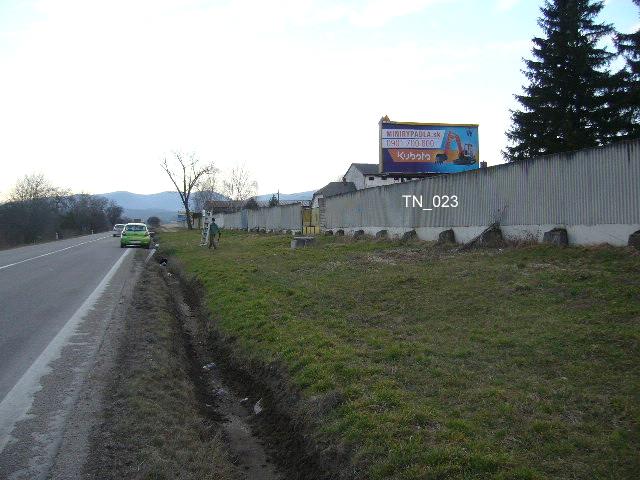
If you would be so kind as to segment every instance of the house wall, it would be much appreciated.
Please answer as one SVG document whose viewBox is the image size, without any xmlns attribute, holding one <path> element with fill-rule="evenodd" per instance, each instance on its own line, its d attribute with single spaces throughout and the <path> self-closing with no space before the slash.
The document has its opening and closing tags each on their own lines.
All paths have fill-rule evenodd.
<svg viewBox="0 0 640 480">
<path fill-rule="evenodd" d="M 397 181 L 392 177 L 383 178 L 376 176 L 363 176 L 364 180 L 364 188 L 371 188 L 385 185 L 389 185 L 398 183 L 402 183 L 401 179 L 397 177 Z M 373 180 L 370 179 L 373 178 Z"/>
<path fill-rule="evenodd" d="M 378 176 L 370 175 L 364 175 L 353 165 L 351 165 L 342 179 L 346 182 L 353 182 L 357 190 L 385 185 L 388 185 L 402 182 L 399 177 L 396 181 L 393 177 L 382 178 Z"/>
<path fill-rule="evenodd" d="M 351 165 L 344 176 L 343 179 L 344 182 L 353 182 L 356 188 L 356 189 L 360 190 L 365 188 L 365 178 L 359 170 L 353 165 Z"/>
</svg>

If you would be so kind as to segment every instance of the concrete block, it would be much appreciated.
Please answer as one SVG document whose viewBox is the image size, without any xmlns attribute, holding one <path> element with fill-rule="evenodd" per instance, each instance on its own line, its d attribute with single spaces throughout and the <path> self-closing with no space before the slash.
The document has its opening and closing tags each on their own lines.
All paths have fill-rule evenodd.
<svg viewBox="0 0 640 480">
<path fill-rule="evenodd" d="M 378 239 L 387 239 L 388 237 L 388 231 L 386 230 L 381 230 L 377 232 L 376 231 L 375 237 Z"/>
<path fill-rule="evenodd" d="M 500 227 L 496 225 L 495 227 L 488 229 L 481 234 L 477 241 L 478 246 L 493 248 L 504 246 L 505 244 Z"/>
<path fill-rule="evenodd" d="M 360 239 L 364 238 L 365 234 L 364 230 L 358 230 L 356 231 L 355 231 L 353 236 L 355 240 L 356 239 Z"/>
<path fill-rule="evenodd" d="M 309 246 L 315 243 L 315 237 L 294 237 L 291 242 L 291 249 L 293 249 L 305 247 Z"/>
<path fill-rule="evenodd" d="M 344 235 L 344 231 L 343 229 L 339 229 L 336 231 L 336 235 L 338 236 L 342 236 Z"/>
<path fill-rule="evenodd" d="M 438 243 L 442 244 L 447 243 L 455 243 L 455 235 L 453 229 L 448 229 L 441 232 L 440 233 L 438 237 Z"/>
<path fill-rule="evenodd" d="M 414 240 L 417 239 L 417 234 L 415 230 L 411 230 L 406 232 L 402 235 L 402 241 Z"/>
<path fill-rule="evenodd" d="M 639 250 L 640 250 L 640 230 L 638 230 L 630 235 L 628 241 L 628 246 L 634 247 Z"/>
<path fill-rule="evenodd" d="M 544 233 L 543 238 L 543 243 L 546 243 L 558 246 L 568 246 L 568 239 L 567 230 L 563 228 L 555 228 L 551 230 Z"/>
</svg>

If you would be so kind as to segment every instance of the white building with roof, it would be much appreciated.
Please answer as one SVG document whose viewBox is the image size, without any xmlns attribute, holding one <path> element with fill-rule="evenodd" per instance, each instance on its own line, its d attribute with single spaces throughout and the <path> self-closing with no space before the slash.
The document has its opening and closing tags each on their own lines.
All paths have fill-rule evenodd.
<svg viewBox="0 0 640 480">
<path fill-rule="evenodd" d="M 356 163 L 352 163 L 342 179 L 346 183 L 350 182 L 354 184 L 357 190 L 404 182 L 424 177 L 426 174 L 383 173 L 379 173 L 379 164 Z"/>
</svg>

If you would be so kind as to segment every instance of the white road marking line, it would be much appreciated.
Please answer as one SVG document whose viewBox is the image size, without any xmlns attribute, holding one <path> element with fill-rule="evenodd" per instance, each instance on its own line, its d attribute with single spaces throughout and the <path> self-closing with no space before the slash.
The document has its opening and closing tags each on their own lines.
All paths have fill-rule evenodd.
<svg viewBox="0 0 640 480">
<path fill-rule="evenodd" d="M 63 347 L 67 345 L 71 337 L 75 334 L 77 327 L 102 294 L 113 276 L 131 251 L 127 249 L 116 262 L 103 278 L 95 289 L 88 297 L 47 346 L 0 403 L 0 452 L 2 452 L 11 438 L 11 433 L 18 422 L 24 419 L 32 405 L 35 394 L 42 388 L 40 381 L 42 377 L 52 370 L 47 366 L 60 356 Z"/>
<path fill-rule="evenodd" d="M 156 248 L 153 248 L 149 253 L 146 258 L 145 261 L 145 265 L 151 259 L 154 254 L 156 250 Z"/>
<path fill-rule="evenodd" d="M 36 259 L 40 258 L 57 253 L 79 246 L 86 244 L 92 243 L 110 237 L 106 236 L 105 237 L 101 237 L 97 239 L 92 240 L 73 245 L 62 249 L 50 252 L 33 257 L 29 258 L 13 263 L 2 266 L 0 266 L 0 270 Z"/>
</svg>

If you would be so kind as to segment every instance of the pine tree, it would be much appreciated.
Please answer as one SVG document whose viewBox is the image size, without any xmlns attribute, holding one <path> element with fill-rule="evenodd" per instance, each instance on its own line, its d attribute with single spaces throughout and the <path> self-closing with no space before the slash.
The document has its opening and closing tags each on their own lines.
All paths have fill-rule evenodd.
<svg viewBox="0 0 640 480">
<path fill-rule="evenodd" d="M 523 72 L 529 81 L 529 85 L 523 88 L 524 94 L 515 96 L 523 108 L 511 111 L 512 127 L 506 134 L 511 144 L 503 152 L 503 156 L 510 162 L 542 155 L 601 145 L 610 134 L 612 112 L 607 100 L 612 86 L 611 74 L 605 69 L 616 55 L 597 45 L 600 39 L 614 32 L 610 24 L 597 23 L 596 18 L 604 6 L 602 1 L 584 0 L 546 0 L 538 23 L 546 38 L 534 37 L 533 59 L 525 61 L 526 68 Z"/>
<path fill-rule="evenodd" d="M 620 130 L 623 135 L 635 138 L 640 137 L 640 27 L 636 32 L 629 34 L 624 34 L 618 33 L 615 38 L 615 43 L 618 53 L 626 59 L 626 67 L 621 71 L 616 74 L 616 78 L 618 87 L 616 94 L 618 95 L 616 105 L 619 109 L 621 122 Z M 640 0 L 633 0 L 636 5 L 640 8 Z"/>
</svg>

